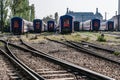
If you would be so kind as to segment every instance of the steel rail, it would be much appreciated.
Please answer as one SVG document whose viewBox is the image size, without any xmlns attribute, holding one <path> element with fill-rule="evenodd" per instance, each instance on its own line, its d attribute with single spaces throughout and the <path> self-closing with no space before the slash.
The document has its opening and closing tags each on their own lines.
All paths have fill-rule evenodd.
<svg viewBox="0 0 120 80">
<path fill-rule="evenodd" d="M 1 40 L 0 41 L 1 41 L 5 43 L 7 45 L 5 46 L 7 50 L 7 53 L 2 50 L 0 50 L 0 51 L 6 55 L 7 57 L 13 61 L 15 62 L 13 63 L 16 63 L 21 69 L 21 70 L 25 72 L 31 80 L 46 80 L 44 78 L 34 71 L 27 66 L 14 55 L 9 48 L 8 44 L 9 46 L 9 43 L 8 42 Z"/>
<path fill-rule="evenodd" d="M 108 61 L 115 63 L 120 65 L 120 61 L 119 60 L 117 61 L 107 57 L 101 55 L 96 53 L 96 52 L 90 50 L 84 47 L 74 43 L 70 42 L 72 41 L 67 41 L 66 39 L 66 43 L 64 42 L 59 41 L 55 40 L 53 40 L 46 38 L 47 40 L 59 43 L 70 47 L 75 49 L 86 53 L 96 57 L 101 58 Z"/>
<path fill-rule="evenodd" d="M 44 57 L 52 61 L 53 62 L 57 63 L 58 64 L 67 68 L 70 68 L 71 70 L 79 73 L 87 76 L 95 80 L 116 80 L 114 79 L 109 77 L 101 74 L 87 69 L 74 64 L 66 61 L 64 60 L 59 59 L 49 55 L 46 53 L 36 49 L 27 44 L 23 41 L 21 42 L 28 47 L 30 48 L 28 49 L 36 50 L 34 52 L 34 53 L 39 54 L 39 55 Z M 32 50 L 30 50 L 28 50 L 30 51 Z M 33 52 L 34 51 L 32 51 L 32 52 Z M 37 51 L 37 52 L 36 53 L 36 51 Z M 41 53 L 42 53 L 42 54 L 41 55 Z"/>
<path fill-rule="evenodd" d="M 83 41 L 81 43 L 79 42 L 74 42 L 76 43 L 84 45 L 89 45 L 89 46 L 94 48 L 99 49 L 110 52 L 110 53 L 114 53 L 115 51 L 115 50 L 102 47 L 99 46 L 89 42 Z"/>
</svg>

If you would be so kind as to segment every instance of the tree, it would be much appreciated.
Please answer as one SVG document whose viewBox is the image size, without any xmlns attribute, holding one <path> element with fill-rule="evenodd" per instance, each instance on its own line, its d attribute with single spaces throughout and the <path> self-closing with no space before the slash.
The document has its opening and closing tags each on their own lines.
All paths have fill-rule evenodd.
<svg viewBox="0 0 120 80">
<path fill-rule="evenodd" d="M 29 5 L 29 0 L 10 0 L 10 7 L 12 15 L 12 16 L 16 16 L 21 17 L 27 20 L 31 19 L 30 18 L 29 16 L 30 16 L 31 7 Z"/>
<path fill-rule="evenodd" d="M 24 6 L 22 6 L 20 11 L 23 11 L 21 13 L 21 17 L 27 20 L 29 20 L 30 13 L 30 9 L 31 9 L 29 5 L 29 0 L 22 0 L 22 5 Z"/>
<path fill-rule="evenodd" d="M 57 25 L 58 22 L 58 12 L 56 12 L 54 18 L 55 16 L 55 21 Z"/>
<path fill-rule="evenodd" d="M 31 20 L 31 22 L 34 18 L 35 14 L 35 9 L 34 5 L 29 6 L 29 0 L 0 0 L 0 24 L 1 22 L 0 26 L 2 33 L 3 31 L 3 27 L 4 29 L 5 25 L 9 25 L 10 21 L 10 18 L 16 16 L 23 18 L 27 20 Z"/>
<path fill-rule="evenodd" d="M 19 6 L 22 1 L 23 0 L 9 0 L 11 12 L 12 16 L 16 16 L 17 12 L 20 8 Z"/>
<path fill-rule="evenodd" d="M 53 15 L 50 15 L 46 17 L 43 17 L 43 21 L 46 23 L 48 22 L 46 21 L 53 20 L 54 21 L 53 17 L 51 16 Z"/>
<path fill-rule="evenodd" d="M 8 11 L 9 1 L 10 0 L 0 0 L 0 4 L 1 10 L 0 8 L 1 16 L 1 21 L 0 19 L 1 26 L 1 30 L 3 34 L 3 29 L 5 25 L 6 24 L 7 24 Z"/>
<path fill-rule="evenodd" d="M 35 17 L 35 8 L 33 3 L 30 7 L 30 21 L 34 21 L 33 20 Z"/>
</svg>

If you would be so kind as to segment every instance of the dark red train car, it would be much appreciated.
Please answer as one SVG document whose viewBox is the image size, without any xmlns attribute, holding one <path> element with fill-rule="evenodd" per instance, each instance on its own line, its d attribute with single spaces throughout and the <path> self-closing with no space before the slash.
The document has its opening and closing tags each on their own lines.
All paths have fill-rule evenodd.
<svg viewBox="0 0 120 80">
<path fill-rule="evenodd" d="M 47 28 L 48 32 L 54 32 L 55 28 L 55 22 L 53 21 L 49 21 L 47 22 L 47 26 L 48 30 Z"/>
<path fill-rule="evenodd" d="M 73 31 L 73 17 L 69 15 L 63 15 L 65 16 L 61 16 L 60 19 L 60 33 L 64 34 L 65 33 L 72 33 Z"/>
</svg>

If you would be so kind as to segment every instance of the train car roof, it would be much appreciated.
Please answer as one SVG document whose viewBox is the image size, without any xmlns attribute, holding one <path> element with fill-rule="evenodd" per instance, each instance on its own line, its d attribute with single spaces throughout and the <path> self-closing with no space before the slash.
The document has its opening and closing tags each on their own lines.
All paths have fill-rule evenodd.
<svg viewBox="0 0 120 80">
<path fill-rule="evenodd" d="M 41 19 L 34 19 L 33 22 L 34 20 L 43 21 Z"/>
<path fill-rule="evenodd" d="M 24 18 L 18 17 L 13 17 L 10 19 L 22 19 Z"/>
<path fill-rule="evenodd" d="M 93 18 L 95 19 L 90 19 L 93 20 L 101 20 L 99 19 Z"/>
<path fill-rule="evenodd" d="M 109 22 L 115 22 L 113 21 L 106 21 Z"/>
<path fill-rule="evenodd" d="M 68 18 L 68 17 L 73 19 L 73 17 L 69 15 L 64 15 L 59 18 L 61 19 Z"/>
<path fill-rule="evenodd" d="M 106 21 L 101 21 L 101 23 L 113 22 L 115 21 L 108 20 Z"/>
<path fill-rule="evenodd" d="M 32 22 L 27 20 L 26 20 L 20 17 L 12 17 L 11 20 L 14 19 L 20 19 L 24 21 L 25 22 Z"/>
<path fill-rule="evenodd" d="M 83 22 L 82 23 L 88 23 L 88 22 L 91 22 L 92 20 L 99 20 L 100 21 L 99 19 L 90 19 L 90 20 L 87 20 Z M 80 23 L 81 23 L 81 22 Z"/>
</svg>

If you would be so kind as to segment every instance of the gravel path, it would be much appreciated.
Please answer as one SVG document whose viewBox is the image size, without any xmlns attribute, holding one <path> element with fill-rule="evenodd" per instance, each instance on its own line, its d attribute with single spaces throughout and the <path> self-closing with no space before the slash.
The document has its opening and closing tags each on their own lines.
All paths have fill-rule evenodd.
<svg viewBox="0 0 120 80">
<path fill-rule="evenodd" d="M 119 65 L 112 63 L 108 61 L 103 60 L 99 58 L 97 58 L 93 56 L 80 52 L 77 51 L 71 48 L 65 46 L 61 44 L 56 43 L 48 41 L 46 41 L 39 43 L 35 43 L 31 44 L 32 46 L 36 48 L 41 50 L 42 51 L 46 52 L 51 55 L 55 56 L 55 57 L 63 59 L 76 64 L 81 66 L 92 70 L 100 73 L 110 77 L 113 78 L 117 79 L 115 80 L 120 80 L 120 69 Z"/>
</svg>

